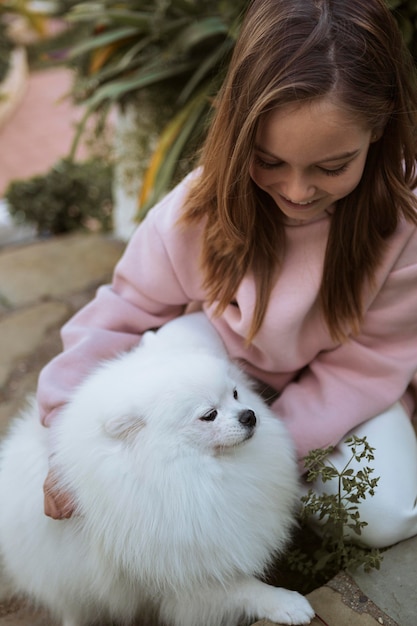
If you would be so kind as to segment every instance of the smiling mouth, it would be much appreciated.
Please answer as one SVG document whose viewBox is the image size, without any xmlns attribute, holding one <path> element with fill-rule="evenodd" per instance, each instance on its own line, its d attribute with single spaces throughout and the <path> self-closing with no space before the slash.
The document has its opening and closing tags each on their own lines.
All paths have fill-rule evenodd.
<svg viewBox="0 0 417 626">
<path fill-rule="evenodd" d="M 286 203 L 291 206 L 297 208 L 307 208 L 312 206 L 318 203 L 319 199 L 303 202 L 294 202 L 288 199 L 281 195 L 281 199 Z"/>
</svg>

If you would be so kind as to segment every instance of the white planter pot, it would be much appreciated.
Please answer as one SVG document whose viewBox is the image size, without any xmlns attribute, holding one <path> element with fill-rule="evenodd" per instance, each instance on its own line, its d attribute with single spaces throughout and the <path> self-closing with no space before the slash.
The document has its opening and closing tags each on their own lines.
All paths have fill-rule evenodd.
<svg viewBox="0 0 417 626">
<path fill-rule="evenodd" d="M 154 151 L 159 139 L 161 131 L 172 117 L 174 109 L 174 97 L 168 92 L 162 92 L 159 98 L 155 100 L 155 96 L 142 89 L 122 110 L 119 106 L 115 112 L 113 154 L 115 163 L 113 181 L 113 212 L 114 232 L 117 237 L 125 241 L 129 239 L 138 224 L 136 217 L 139 206 L 139 198 L 142 187 L 143 179 L 148 167 L 150 158 Z"/>
<path fill-rule="evenodd" d="M 9 70 L 5 78 L 0 84 L 0 128 L 5 124 L 20 103 L 26 90 L 27 82 L 28 70 L 26 52 L 24 48 L 20 47 L 12 51 Z"/>
<path fill-rule="evenodd" d="M 114 141 L 114 155 L 115 161 L 113 181 L 113 223 L 114 233 L 119 239 L 126 241 L 130 238 L 137 225 L 135 218 L 138 210 L 138 200 L 142 184 L 143 176 L 147 166 L 149 157 L 157 141 L 158 133 L 154 120 L 155 114 L 145 99 L 144 101 L 130 104 L 123 110 L 118 109 L 115 116 Z"/>
</svg>

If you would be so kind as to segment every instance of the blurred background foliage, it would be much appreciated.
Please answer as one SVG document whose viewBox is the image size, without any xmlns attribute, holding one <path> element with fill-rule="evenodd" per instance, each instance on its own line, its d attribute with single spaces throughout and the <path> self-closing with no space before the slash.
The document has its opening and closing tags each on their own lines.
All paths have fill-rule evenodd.
<svg viewBox="0 0 417 626">
<path fill-rule="evenodd" d="M 417 62 L 417 0 L 386 0 L 387 4 L 393 13 L 396 19 L 402 33 L 405 41 L 411 52 L 416 62 Z"/>
<path fill-rule="evenodd" d="M 124 3 L 103 0 L 99 2 L 81 2 L 75 5 L 68 15 L 69 20 L 83 29 L 82 39 L 70 49 L 69 61 L 76 70 L 76 79 L 73 93 L 75 100 L 85 105 L 85 121 L 94 111 L 109 109 L 116 102 L 122 107 L 139 93 L 145 92 L 148 106 L 159 108 L 162 102 L 170 107 L 168 114 L 161 115 L 161 126 L 157 143 L 144 176 L 139 201 L 141 217 L 173 184 L 184 160 L 188 163 L 202 139 L 214 97 L 223 79 L 238 32 L 242 13 L 248 0 L 135 0 Z M 75 150 L 78 137 L 73 144 Z"/>
</svg>

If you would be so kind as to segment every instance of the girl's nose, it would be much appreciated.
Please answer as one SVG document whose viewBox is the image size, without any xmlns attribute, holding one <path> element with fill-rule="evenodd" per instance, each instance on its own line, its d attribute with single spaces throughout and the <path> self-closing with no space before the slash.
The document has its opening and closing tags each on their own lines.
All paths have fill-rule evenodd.
<svg viewBox="0 0 417 626">
<path fill-rule="evenodd" d="M 282 192 L 286 199 L 294 203 L 302 203 L 312 200 L 315 194 L 315 188 L 311 183 L 308 178 L 302 175 L 294 173 L 289 175 L 283 183 L 282 188 Z"/>
</svg>

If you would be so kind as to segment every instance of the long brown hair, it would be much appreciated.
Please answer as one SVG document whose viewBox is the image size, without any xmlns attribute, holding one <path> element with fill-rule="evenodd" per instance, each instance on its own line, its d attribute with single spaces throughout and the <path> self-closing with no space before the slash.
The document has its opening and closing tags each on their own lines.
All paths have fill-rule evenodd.
<svg viewBox="0 0 417 626">
<path fill-rule="evenodd" d="M 249 173 L 259 120 L 268 111 L 293 103 L 307 102 L 332 94 L 342 106 L 381 137 L 370 146 L 362 179 L 354 191 L 338 202 L 332 219 L 326 252 L 320 295 L 322 312 L 334 340 L 343 340 L 349 332 L 358 330 L 363 310 L 362 294 L 365 283 L 371 284 L 385 247 L 386 240 L 396 229 L 402 216 L 417 223 L 417 201 L 411 190 L 417 186 L 416 164 L 417 148 L 417 95 L 414 66 L 394 19 L 382 0 L 253 0 L 247 12 L 225 82 L 216 102 L 214 115 L 201 156 L 202 173 L 189 195 L 183 220 L 187 223 L 205 219 L 205 231 L 201 260 L 210 301 L 217 304 L 218 314 L 231 302 L 244 275 L 251 271 L 256 281 L 257 299 L 248 342 L 252 339 L 262 323 L 273 284 L 285 253 L 284 228 L 275 211 L 271 211 L 271 199 L 254 184 Z"/>
</svg>

